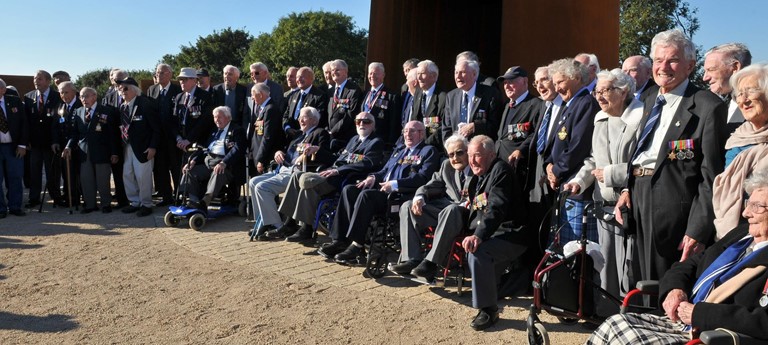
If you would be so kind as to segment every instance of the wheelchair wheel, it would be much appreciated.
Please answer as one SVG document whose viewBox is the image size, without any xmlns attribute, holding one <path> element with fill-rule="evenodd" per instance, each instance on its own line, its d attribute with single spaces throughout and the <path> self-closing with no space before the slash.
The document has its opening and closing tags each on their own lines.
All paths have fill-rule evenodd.
<svg viewBox="0 0 768 345">
<path fill-rule="evenodd" d="M 171 211 L 168 211 L 164 216 L 164 221 L 165 225 L 169 227 L 173 227 L 177 226 L 180 222 L 180 219 L 174 215 Z"/>
<path fill-rule="evenodd" d="M 578 323 L 580 319 L 576 318 L 561 317 L 557 317 L 557 320 L 562 324 L 568 325 L 572 325 Z"/>
<path fill-rule="evenodd" d="M 189 224 L 190 228 L 196 231 L 200 231 L 204 226 L 206 222 L 206 217 L 202 214 L 198 213 L 193 215 L 189 218 Z"/>
<path fill-rule="evenodd" d="M 528 329 L 528 340 L 529 344 L 534 345 L 549 345 L 550 341 L 548 335 L 548 333 L 545 328 L 543 324 L 537 322 L 533 324 L 533 329 Z"/>
<path fill-rule="evenodd" d="M 370 242 L 369 251 L 366 260 L 366 266 L 365 273 L 370 277 L 376 279 L 383 277 L 386 273 L 388 250 L 385 225 L 379 224 L 373 224 L 370 229 L 370 234 L 369 238 Z"/>
</svg>

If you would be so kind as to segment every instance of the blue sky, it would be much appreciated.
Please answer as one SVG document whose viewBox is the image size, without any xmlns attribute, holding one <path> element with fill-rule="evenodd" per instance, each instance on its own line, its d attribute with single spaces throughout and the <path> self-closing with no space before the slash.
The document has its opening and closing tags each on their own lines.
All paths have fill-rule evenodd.
<svg viewBox="0 0 768 345">
<path fill-rule="evenodd" d="M 368 28 L 370 1 L 308 0 L 259 1 L 229 0 L 185 1 L 183 6 L 176 2 L 158 0 L 108 1 L 69 0 L 65 1 L 40 0 L 33 3 L 22 1 L 8 1 L 3 4 L 4 49 L 0 57 L 0 74 L 31 75 L 40 68 L 53 72 L 61 69 L 69 71 L 74 77 L 88 71 L 105 67 L 120 67 L 126 69 L 152 69 L 164 54 L 177 53 L 180 45 L 188 45 L 199 37 L 227 27 L 246 30 L 255 36 L 263 32 L 271 32 L 279 18 L 291 13 L 312 10 L 340 11 L 352 17 L 358 27 Z M 768 61 L 768 43 L 762 38 L 764 13 L 768 6 L 764 0 L 735 0 L 728 2 L 709 0 L 688 0 L 693 6 L 698 7 L 701 28 L 694 38 L 694 42 L 706 49 L 718 44 L 733 41 L 743 42 L 750 47 L 755 62 Z M 33 7 L 47 10 L 32 12 Z"/>
</svg>

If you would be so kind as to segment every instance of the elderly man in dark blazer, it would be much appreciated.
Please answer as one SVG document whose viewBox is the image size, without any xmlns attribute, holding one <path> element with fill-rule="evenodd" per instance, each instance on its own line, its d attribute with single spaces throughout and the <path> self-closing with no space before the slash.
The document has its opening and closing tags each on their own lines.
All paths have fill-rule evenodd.
<svg viewBox="0 0 768 345">
<path fill-rule="evenodd" d="M 311 169 L 320 170 L 324 169 L 333 163 L 333 156 L 330 150 L 330 136 L 327 131 L 319 126 L 320 114 L 317 109 L 310 107 L 301 108 L 301 115 L 299 119 L 301 134 L 292 141 L 288 146 L 287 152 L 280 150 L 274 154 L 274 160 L 280 167 L 274 171 L 254 177 L 249 181 L 249 185 L 254 212 L 260 219 L 254 226 L 258 236 L 265 234 L 275 239 L 281 236 L 276 230 L 282 223 L 275 198 L 286 189 L 293 173 L 302 170 Z"/>
<path fill-rule="evenodd" d="M 507 163 L 496 157 L 493 140 L 486 136 L 473 137 L 469 145 L 469 163 L 474 175 L 469 187 L 470 203 L 466 224 L 472 234 L 466 237 L 461 244 L 468 255 L 468 262 L 472 277 L 472 306 L 480 311 L 470 324 L 473 329 L 480 330 L 490 327 L 498 321 L 497 292 L 498 287 L 497 283 L 506 266 L 522 255 L 530 244 L 530 230 L 526 227 L 527 215 L 522 196 L 519 192 L 517 179 Z"/>
<path fill-rule="evenodd" d="M 398 147 L 384 167 L 357 184 L 344 187 L 337 209 L 331 232 L 332 243 L 317 252 L 328 259 L 333 258 L 339 263 L 347 264 L 356 262 L 365 257 L 364 243 L 368 228 L 374 215 L 382 213 L 386 209 L 388 194 L 395 192 L 402 194 L 406 199 L 410 199 L 418 187 L 422 186 L 439 167 L 440 155 L 439 151 L 434 147 L 424 144 L 425 129 L 422 123 L 417 121 L 412 121 L 407 124 L 403 131 L 405 145 Z"/>
<path fill-rule="evenodd" d="M 347 143 L 346 148 L 339 152 L 333 166 L 318 173 L 304 172 L 295 172 L 291 178 L 280 206 L 279 212 L 288 218 L 285 223 L 277 232 L 282 236 L 289 236 L 285 239 L 290 242 L 306 242 L 312 239 L 316 229 L 313 228 L 314 219 L 321 197 L 340 190 L 346 184 L 354 183 L 356 179 L 365 177 L 368 173 L 379 170 L 383 164 L 384 142 L 374 133 L 375 119 L 371 114 L 362 112 L 356 116 L 355 121 L 358 135 L 354 137 Z M 302 223 L 300 228 L 298 222 Z"/>
<path fill-rule="evenodd" d="M 246 128 L 248 123 L 252 119 L 247 119 L 243 117 L 246 100 L 248 93 L 247 88 L 237 82 L 240 76 L 240 72 L 238 68 L 231 65 L 226 65 L 223 70 L 224 82 L 213 87 L 213 106 L 228 106 L 232 115 L 232 120 L 242 128 Z"/>
<path fill-rule="evenodd" d="M 417 106 L 418 111 L 416 120 L 423 121 L 427 129 L 427 139 L 425 139 L 426 144 L 436 146 L 440 146 L 445 138 L 442 137 L 442 122 L 447 94 L 436 83 L 439 76 L 439 70 L 437 65 L 431 60 L 424 60 L 418 63 L 417 72 L 417 76 L 420 92 L 417 92 L 414 101 Z"/>
<path fill-rule="evenodd" d="M 25 113 L 24 104 L 18 97 L 6 95 L 6 83 L 0 78 L 0 218 L 5 218 L 8 213 L 22 217 L 26 213 L 22 210 L 23 186 L 22 180 L 24 167 L 23 157 L 27 154 L 26 146 L 29 136 L 29 125 Z M 2 191 L 6 186 L 8 187 L 6 204 L 6 193 Z"/>
<path fill-rule="evenodd" d="M 213 111 L 213 116 L 216 127 L 207 141 L 207 154 L 202 150 L 198 150 L 192 155 L 188 164 L 183 167 L 184 172 L 189 176 L 187 183 L 184 187 L 188 194 L 188 207 L 206 210 L 212 199 L 218 195 L 222 187 L 229 183 L 237 185 L 243 183 L 245 172 L 244 160 L 246 148 L 246 135 L 245 130 L 232 120 L 230 108 L 226 106 L 218 106 Z"/>
<path fill-rule="evenodd" d="M 628 185 L 622 192 L 616 206 L 617 211 L 626 206 L 630 208 L 636 222 L 629 225 L 637 229 L 637 245 L 639 256 L 641 280 L 660 279 L 676 260 L 683 261 L 692 254 L 700 251 L 714 240 L 714 213 L 712 203 L 712 186 L 714 177 L 723 170 L 724 135 L 727 107 L 718 97 L 689 83 L 688 77 L 695 67 L 695 46 L 680 30 L 669 30 L 656 35 L 652 42 L 653 77 L 658 85 L 653 96 L 646 98 L 645 113 L 639 127 L 642 131 L 631 158 Z"/>
<path fill-rule="evenodd" d="M 768 278 L 768 251 L 766 247 L 768 236 L 768 172 L 762 171 L 751 175 L 743 184 L 744 189 L 750 196 L 742 212 L 747 224 L 739 225 L 703 252 L 690 255 L 685 261 L 674 263 L 659 282 L 659 302 L 663 307 L 666 317 L 648 314 L 617 314 L 607 319 L 588 340 L 587 344 L 683 344 L 690 340 L 690 331 L 698 332 L 723 328 L 749 336 L 763 342 L 768 341 L 768 330 L 765 326 L 768 320 L 766 289 Z"/>
<path fill-rule="evenodd" d="M 342 149 L 346 144 L 355 134 L 355 116 L 360 112 L 363 95 L 362 89 L 353 81 L 348 78 L 348 67 L 345 61 L 339 59 L 331 62 L 332 76 L 335 84 L 328 106 L 328 129 L 332 138 L 332 149 L 335 151 Z"/>
<path fill-rule="evenodd" d="M 286 109 L 283 115 L 283 128 L 289 141 L 293 140 L 301 134 L 300 126 L 298 121 L 301 109 L 305 107 L 311 107 L 317 109 L 321 117 L 320 121 L 318 125 L 322 128 L 328 126 L 325 122 L 329 99 L 328 94 L 322 89 L 313 86 L 314 76 L 313 70 L 309 67 L 304 66 L 299 69 L 296 80 L 299 87 L 299 90 L 291 95 L 288 100 Z"/>
<path fill-rule="evenodd" d="M 153 168 L 153 173 L 156 191 L 163 200 L 157 206 L 163 206 L 170 205 L 173 201 L 173 188 L 178 188 L 177 184 L 179 180 L 178 171 L 172 171 L 172 166 L 171 161 L 179 159 L 176 146 L 176 139 L 171 132 L 169 127 L 161 126 L 161 138 L 158 142 L 157 158 Z M 173 72 L 171 66 L 167 64 L 161 63 L 156 66 L 155 76 L 158 82 L 150 87 L 147 92 L 147 96 L 157 102 L 161 124 L 168 124 L 172 122 L 171 118 L 174 108 L 174 99 L 182 91 L 179 85 L 172 83 Z"/>
<path fill-rule="evenodd" d="M 401 125 L 400 117 L 402 109 L 397 91 L 392 91 L 384 85 L 385 72 L 385 68 L 383 64 L 379 62 L 372 62 L 368 67 L 368 81 L 370 88 L 363 100 L 361 111 L 370 112 L 377 120 L 377 126 L 376 131 L 380 137 L 388 144 L 395 144 L 400 135 Z"/>
<path fill-rule="evenodd" d="M 499 123 L 499 105 L 498 92 L 491 87 L 478 83 L 477 78 L 479 71 L 478 61 L 466 60 L 457 60 L 454 75 L 457 88 L 449 92 L 446 99 L 442 129 L 443 138 L 447 138 L 454 133 L 458 133 L 468 138 L 482 134 L 495 138 L 497 134 Z"/>
<path fill-rule="evenodd" d="M 140 217 L 147 216 L 152 213 L 152 193 L 153 187 L 152 172 L 156 148 L 160 139 L 160 121 L 157 109 L 153 101 L 142 95 L 137 82 L 131 77 L 118 82 L 120 94 L 124 101 L 119 110 L 120 116 L 120 131 L 124 155 L 123 180 L 127 197 L 131 205 L 122 209 L 122 213 L 135 213 Z"/>
<path fill-rule="evenodd" d="M 398 274 L 415 274 L 411 271 L 425 261 L 421 270 L 415 270 L 418 275 L 430 280 L 434 277 L 438 265 L 445 266 L 454 239 L 464 227 L 465 210 L 467 206 L 468 196 L 466 187 L 472 175 L 467 155 L 468 143 L 467 139 L 460 135 L 456 134 L 446 139 L 445 144 L 448 159 L 443 162 L 439 170 L 433 174 L 432 179 L 423 186 L 418 188 L 413 199 L 405 202 L 400 209 L 400 228 L 401 250 L 400 263 L 391 267 L 392 271 Z M 422 243 L 424 236 L 424 229 L 428 227 L 433 227 L 435 231 L 432 247 L 423 262 Z"/>
<path fill-rule="evenodd" d="M 98 210 L 96 203 L 96 192 L 98 191 L 100 198 L 101 209 L 104 214 L 112 211 L 111 204 L 112 199 L 110 186 L 111 164 L 117 162 L 120 149 L 119 119 L 115 108 L 97 103 L 98 99 L 96 90 L 86 86 L 80 92 L 80 96 L 83 106 L 74 111 L 70 130 L 63 154 L 65 158 L 69 158 L 74 150 L 77 154 L 73 156 L 77 158 L 79 164 L 80 178 L 84 202 L 84 206 L 80 213 L 85 214 Z"/>
<path fill-rule="evenodd" d="M 81 108 L 83 104 L 78 97 L 78 91 L 72 82 L 66 81 L 57 85 L 62 101 L 57 110 L 57 115 L 55 119 L 52 123 L 52 150 L 59 153 L 66 145 L 73 125 L 74 115 L 77 109 Z M 63 189 L 61 206 L 68 206 L 70 201 L 72 205 L 79 205 L 80 201 L 80 178 L 79 170 L 80 166 L 78 157 L 68 160 L 62 155 L 58 155 L 54 158 L 60 161 L 55 165 L 59 165 L 63 179 L 62 189 Z M 67 176 L 68 173 L 73 176 Z"/>
<path fill-rule="evenodd" d="M 26 207 L 33 207 L 39 204 L 42 190 L 42 174 L 44 168 L 46 179 L 46 186 L 50 195 L 55 203 L 64 204 L 59 187 L 61 177 L 59 159 L 54 159 L 59 153 L 52 150 L 52 128 L 53 122 L 57 117 L 57 112 L 61 99 L 59 94 L 51 85 L 51 75 L 43 70 L 38 70 L 34 78 L 35 90 L 29 92 L 24 96 L 25 112 L 29 122 L 29 141 L 27 149 L 29 153 L 29 201 Z"/>
<path fill-rule="evenodd" d="M 255 169 L 248 178 L 267 172 L 270 163 L 276 151 L 285 149 L 286 143 L 285 136 L 281 126 L 282 122 L 282 113 L 279 105 L 272 99 L 269 87 L 263 83 L 256 83 L 251 89 L 251 97 L 248 99 L 246 108 L 249 113 L 246 117 L 252 120 L 246 129 L 252 162 Z"/>
</svg>

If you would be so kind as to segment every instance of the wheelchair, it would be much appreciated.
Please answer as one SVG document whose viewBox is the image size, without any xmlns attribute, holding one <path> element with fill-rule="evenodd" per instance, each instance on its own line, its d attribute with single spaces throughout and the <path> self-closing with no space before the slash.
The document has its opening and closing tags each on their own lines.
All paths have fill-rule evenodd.
<svg viewBox="0 0 768 345">
<path fill-rule="evenodd" d="M 448 264 L 440 270 L 441 276 L 435 277 L 438 278 L 427 282 L 431 285 L 440 285 L 444 286 L 451 280 L 455 281 L 458 296 L 462 296 L 465 282 L 468 275 L 467 260 L 467 254 L 462 245 L 463 240 L 471 234 L 465 230 L 462 233 L 453 239 L 448 256 Z M 430 227 L 426 230 L 424 250 L 428 252 L 432 247 L 432 242 L 434 238 L 434 228 Z"/>
<path fill-rule="evenodd" d="M 376 279 L 383 277 L 388 270 L 387 266 L 392 257 L 399 254 L 400 250 L 399 225 L 399 210 L 400 206 L 404 201 L 400 193 L 390 193 L 387 198 L 387 208 L 384 214 L 375 216 L 368 230 L 367 236 L 369 244 L 369 249 L 367 253 L 364 276 Z"/>
</svg>

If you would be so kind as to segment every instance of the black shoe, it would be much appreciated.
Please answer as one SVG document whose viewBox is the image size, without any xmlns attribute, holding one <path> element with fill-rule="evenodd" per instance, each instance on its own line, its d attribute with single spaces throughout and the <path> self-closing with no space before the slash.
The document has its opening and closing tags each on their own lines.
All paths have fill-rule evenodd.
<svg viewBox="0 0 768 345">
<path fill-rule="evenodd" d="M 342 264 L 348 264 L 348 265 L 364 263 L 366 262 L 366 257 L 365 248 L 361 246 L 360 247 L 350 244 L 344 251 L 338 254 L 334 258 L 335 262 Z"/>
<path fill-rule="evenodd" d="M 98 208 L 94 207 L 95 208 L 84 208 L 79 212 L 82 214 L 87 214 L 96 211 L 98 211 Z"/>
<path fill-rule="evenodd" d="M 137 212 L 136 212 L 138 217 L 142 217 L 150 215 L 152 212 L 152 208 L 148 207 L 141 206 Z"/>
<path fill-rule="evenodd" d="M 112 211 L 112 207 L 110 206 L 104 206 L 104 208 L 103 206 L 101 210 L 102 212 L 103 213 L 111 213 Z"/>
<path fill-rule="evenodd" d="M 16 216 L 25 216 L 26 214 L 23 210 L 19 209 L 15 209 L 17 210 L 9 210 L 9 213 Z"/>
<path fill-rule="evenodd" d="M 412 270 L 411 270 L 410 274 L 419 277 L 424 278 L 428 280 L 434 279 L 436 272 L 437 274 L 438 267 L 436 264 L 431 262 L 427 260 L 423 260 L 421 263 Z"/>
<path fill-rule="evenodd" d="M 481 309 L 473 320 L 470 325 L 474 330 L 478 331 L 483 330 L 490 327 L 498 322 L 499 318 L 498 307 L 487 307 L 482 309 Z"/>
<path fill-rule="evenodd" d="M 138 211 L 139 209 L 139 207 L 130 205 L 125 207 L 122 210 L 123 213 L 133 213 Z"/>
<path fill-rule="evenodd" d="M 281 227 L 267 232 L 266 235 L 269 239 L 282 239 L 290 236 L 294 234 L 298 229 L 298 228 L 287 227 L 285 226 L 281 226 Z"/>
<path fill-rule="evenodd" d="M 333 242 L 323 247 L 318 250 L 318 254 L 319 254 L 327 259 L 332 259 L 338 254 L 342 252 L 350 245 L 349 242 L 337 240 L 334 240 Z"/>
<path fill-rule="evenodd" d="M 310 225 L 305 224 L 300 227 L 294 234 L 286 238 L 286 242 L 295 242 L 304 243 L 313 240 L 313 236 L 314 232 Z"/>
<path fill-rule="evenodd" d="M 40 205 L 40 201 L 38 200 L 31 200 L 24 206 L 27 208 L 33 208 Z"/>
<path fill-rule="evenodd" d="M 277 228 L 276 232 L 285 235 L 282 237 L 288 237 L 294 234 L 298 231 L 300 227 L 293 218 L 288 218 L 285 223 L 278 228 Z"/>
<path fill-rule="evenodd" d="M 265 225 L 256 230 L 255 236 L 254 234 L 252 238 L 258 241 L 267 241 L 270 239 L 266 236 L 268 232 L 274 230 L 274 226 L 270 225 Z"/>
<path fill-rule="evenodd" d="M 398 264 L 394 265 L 391 266 L 390 270 L 395 273 L 401 275 L 410 275 L 411 271 L 419 265 L 420 261 L 416 260 L 407 260 L 409 261 L 402 262 Z"/>
</svg>

